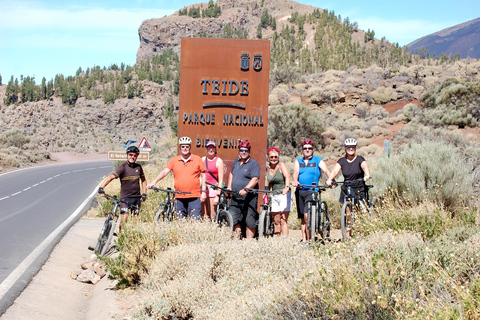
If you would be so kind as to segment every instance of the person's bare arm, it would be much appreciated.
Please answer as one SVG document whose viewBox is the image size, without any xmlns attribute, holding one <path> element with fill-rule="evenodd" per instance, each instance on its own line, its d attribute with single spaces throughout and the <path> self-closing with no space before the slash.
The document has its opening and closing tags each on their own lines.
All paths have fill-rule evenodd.
<svg viewBox="0 0 480 320">
<path fill-rule="evenodd" d="M 371 178 L 370 175 L 369 169 L 366 161 L 363 161 L 361 164 L 361 168 L 363 169 L 364 173 L 364 181 L 366 181 L 370 179 Z"/>
<path fill-rule="evenodd" d="M 285 187 L 282 191 L 282 194 L 287 194 L 289 190 L 290 182 L 290 174 L 285 164 L 285 163 L 282 162 L 278 165 L 280 166 L 279 168 L 285 179 Z"/>
<path fill-rule="evenodd" d="M 99 187 L 103 189 L 104 188 L 112 181 L 118 177 L 114 174 L 110 174 L 104 181 L 103 180 Z"/>
<path fill-rule="evenodd" d="M 220 187 L 222 187 L 224 182 L 224 163 L 222 159 L 218 158 L 217 162 L 218 176 L 218 182 Z"/>
<path fill-rule="evenodd" d="M 334 168 L 328 177 L 326 183 L 328 186 L 332 186 L 333 181 L 340 171 L 341 169 L 340 163 L 339 165 L 337 162 Z"/>
<path fill-rule="evenodd" d="M 297 187 L 299 184 L 298 180 L 299 176 L 299 172 L 300 168 L 298 160 L 295 160 L 294 165 L 293 177 L 292 186 Z"/>
<path fill-rule="evenodd" d="M 171 170 L 166 167 L 159 173 L 159 174 L 151 183 L 147 185 L 147 188 L 151 188 L 155 186 L 158 181 L 162 180 Z"/>
</svg>

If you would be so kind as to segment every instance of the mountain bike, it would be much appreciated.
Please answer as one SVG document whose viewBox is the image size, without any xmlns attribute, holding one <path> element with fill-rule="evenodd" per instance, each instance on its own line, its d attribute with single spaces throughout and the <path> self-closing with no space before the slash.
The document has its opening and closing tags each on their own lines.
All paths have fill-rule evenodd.
<svg viewBox="0 0 480 320">
<path fill-rule="evenodd" d="M 249 192 L 256 193 L 264 193 L 263 204 L 260 205 L 261 211 L 259 215 L 258 224 L 258 238 L 267 237 L 272 237 L 274 234 L 274 223 L 273 219 L 271 215 L 271 197 L 276 194 L 281 194 L 283 190 L 270 190 L 266 189 L 264 190 L 248 188 L 244 188 Z"/>
<path fill-rule="evenodd" d="M 228 199 L 231 198 L 231 194 L 235 192 L 228 189 L 211 184 L 207 182 L 206 184 L 215 189 L 220 191 L 219 201 L 218 202 L 214 222 L 218 223 L 221 226 L 228 226 L 229 229 L 233 230 L 233 218 L 229 210 L 229 203 Z"/>
<path fill-rule="evenodd" d="M 360 181 L 365 182 L 361 177 L 360 179 L 350 180 L 340 182 L 336 182 L 333 184 L 343 184 L 347 186 L 347 190 L 345 196 L 344 201 L 341 212 L 341 227 L 342 237 L 344 241 L 352 236 L 352 229 L 356 219 L 361 212 L 364 215 L 368 214 L 369 208 L 374 207 L 375 202 L 370 202 L 369 189 L 375 187 L 372 185 L 368 185 L 364 184 L 365 188 L 365 199 L 360 198 L 359 194 L 360 190 L 352 188 L 352 185 Z M 350 215 L 347 213 L 350 212 Z"/>
<path fill-rule="evenodd" d="M 191 192 L 177 191 L 170 189 L 172 188 L 163 189 L 152 187 L 155 192 L 161 191 L 166 193 L 166 195 L 163 203 L 161 203 L 154 217 L 154 222 L 158 222 L 159 220 L 166 221 L 172 221 L 175 206 L 174 199 L 174 194 L 191 194 Z"/>
<path fill-rule="evenodd" d="M 103 195 L 108 199 L 113 200 L 113 209 L 108 213 L 102 229 L 98 238 L 97 244 L 94 249 L 95 252 L 100 255 L 104 255 L 108 250 L 116 229 L 116 224 L 119 217 L 119 213 L 120 205 L 122 202 L 127 204 L 129 210 L 134 210 L 138 208 L 137 206 L 126 202 L 121 200 L 116 196 L 111 196 L 107 194 Z"/>
<path fill-rule="evenodd" d="M 311 196 L 311 200 L 307 200 L 308 223 L 308 227 L 310 231 L 312 244 L 315 240 L 316 234 L 317 231 L 319 233 L 323 241 L 329 240 L 330 236 L 331 223 L 327 203 L 321 200 L 321 192 L 325 191 L 330 186 L 318 186 L 315 182 L 311 185 L 303 185 L 299 184 L 298 187 L 303 188 L 309 188 L 313 189 Z"/>
</svg>

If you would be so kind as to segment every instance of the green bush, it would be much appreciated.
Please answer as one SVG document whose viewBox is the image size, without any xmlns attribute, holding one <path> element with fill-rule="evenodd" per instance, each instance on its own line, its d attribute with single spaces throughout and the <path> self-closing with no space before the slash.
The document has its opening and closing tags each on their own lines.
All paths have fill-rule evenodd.
<svg viewBox="0 0 480 320">
<path fill-rule="evenodd" d="M 21 148 L 26 144 L 30 142 L 30 138 L 26 137 L 24 133 L 19 129 L 12 129 L 5 132 L 0 135 L 0 147 L 4 148 L 13 147 Z"/>
<path fill-rule="evenodd" d="M 441 142 L 426 141 L 422 143 L 414 143 L 410 145 L 405 145 L 398 154 L 394 154 L 389 158 L 380 158 L 377 162 L 376 174 L 382 190 L 392 190 L 396 192 L 403 198 L 412 203 L 418 203 L 424 200 L 429 200 L 449 208 L 458 207 L 465 203 L 471 191 L 472 185 L 472 177 L 470 168 L 456 149 L 452 146 Z"/>
<path fill-rule="evenodd" d="M 460 127 L 472 126 L 478 126 L 480 122 L 480 81 L 461 83 L 454 78 L 445 80 L 439 88 L 425 92 L 420 96 L 420 100 L 423 102 L 425 107 L 422 114 L 418 119 L 423 123 L 427 125 L 440 126 L 456 125 Z"/>
<path fill-rule="evenodd" d="M 275 69 L 271 71 L 270 81 L 272 86 L 276 86 L 277 84 L 282 83 L 288 84 L 290 83 L 301 82 L 301 72 L 299 68 L 294 66 L 286 65 L 282 65 L 284 66 L 280 66 Z"/>
<path fill-rule="evenodd" d="M 300 142 L 307 138 L 315 142 L 317 146 L 321 146 L 325 143 L 321 134 L 325 131 L 325 117 L 321 112 L 314 110 L 302 105 L 290 104 L 282 106 L 274 106 L 269 108 L 269 114 L 268 137 L 269 147 L 274 146 L 279 148 L 283 155 L 294 157 L 299 153 Z"/>
</svg>

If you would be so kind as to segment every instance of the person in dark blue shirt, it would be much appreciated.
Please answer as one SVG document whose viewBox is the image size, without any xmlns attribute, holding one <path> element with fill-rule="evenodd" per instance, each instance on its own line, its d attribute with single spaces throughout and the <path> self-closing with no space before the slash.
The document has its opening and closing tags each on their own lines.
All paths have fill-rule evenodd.
<svg viewBox="0 0 480 320">
<path fill-rule="evenodd" d="M 246 230 L 245 234 L 247 239 L 255 237 L 256 225 L 258 217 L 257 206 L 258 195 L 254 193 L 248 193 L 244 188 L 253 188 L 258 189 L 258 182 L 260 178 L 260 167 L 257 161 L 250 157 L 251 144 L 248 140 L 244 140 L 239 143 L 239 157 L 234 160 L 229 177 L 228 184 L 229 189 L 236 192 L 232 194 L 232 198 L 230 206 L 230 212 L 233 218 L 234 231 L 241 233 L 241 227 L 242 223 L 246 223 Z"/>
</svg>

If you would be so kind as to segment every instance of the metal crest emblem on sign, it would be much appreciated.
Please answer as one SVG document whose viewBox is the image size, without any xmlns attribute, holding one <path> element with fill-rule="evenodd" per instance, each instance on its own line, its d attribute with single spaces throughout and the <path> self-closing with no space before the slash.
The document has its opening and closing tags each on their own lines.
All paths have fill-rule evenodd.
<svg viewBox="0 0 480 320">
<path fill-rule="evenodd" d="M 254 70 L 259 71 L 262 69 L 262 55 L 260 54 L 255 54 L 253 60 L 253 66 Z"/>
<path fill-rule="evenodd" d="M 249 65 L 250 63 L 249 58 L 249 54 L 245 52 L 241 54 L 241 70 L 245 70 L 243 71 L 249 70 Z"/>
</svg>

